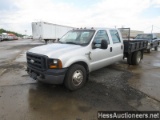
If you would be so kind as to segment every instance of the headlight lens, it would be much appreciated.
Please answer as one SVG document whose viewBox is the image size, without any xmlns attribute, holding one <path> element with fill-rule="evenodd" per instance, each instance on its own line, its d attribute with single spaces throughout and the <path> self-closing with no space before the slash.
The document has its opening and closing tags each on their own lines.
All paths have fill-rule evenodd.
<svg viewBox="0 0 160 120">
<path fill-rule="evenodd" d="M 150 45 L 149 41 L 148 44 L 149 45 Z"/>
<path fill-rule="evenodd" d="M 58 64 L 58 60 L 53 60 L 53 64 Z"/>
<path fill-rule="evenodd" d="M 58 68 L 58 69 L 62 68 L 62 64 L 61 60 L 57 59 L 49 59 L 49 67 L 50 69 L 54 69 Z"/>
</svg>

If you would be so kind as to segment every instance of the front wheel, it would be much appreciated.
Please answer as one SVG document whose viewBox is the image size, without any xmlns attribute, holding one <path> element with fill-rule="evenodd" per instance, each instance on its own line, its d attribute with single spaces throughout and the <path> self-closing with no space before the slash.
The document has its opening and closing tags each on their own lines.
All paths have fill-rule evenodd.
<svg viewBox="0 0 160 120">
<path fill-rule="evenodd" d="M 137 65 L 141 62 L 142 56 L 143 53 L 140 51 L 138 51 L 134 53 L 133 56 L 132 63 L 133 65 Z"/>
<path fill-rule="evenodd" d="M 82 87 L 83 87 L 86 82 L 87 74 L 86 75 L 86 70 L 83 66 L 78 64 L 75 64 L 71 66 L 68 71 L 66 75 L 64 83 L 66 87 L 67 88 L 72 91 L 76 90 Z"/>
</svg>

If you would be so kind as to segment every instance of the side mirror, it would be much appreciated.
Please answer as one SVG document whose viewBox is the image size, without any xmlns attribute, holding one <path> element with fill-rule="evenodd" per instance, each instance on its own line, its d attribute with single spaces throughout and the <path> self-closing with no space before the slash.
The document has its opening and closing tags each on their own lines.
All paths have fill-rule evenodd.
<svg viewBox="0 0 160 120">
<path fill-rule="evenodd" d="M 106 40 L 102 40 L 101 43 L 101 49 L 107 49 L 108 48 L 108 44 Z"/>
<path fill-rule="evenodd" d="M 98 43 L 93 42 L 92 47 L 94 49 L 98 48 L 103 49 L 107 49 L 108 48 L 108 44 L 106 40 L 102 40 L 100 41 L 102 42 Z"/>
</svg>

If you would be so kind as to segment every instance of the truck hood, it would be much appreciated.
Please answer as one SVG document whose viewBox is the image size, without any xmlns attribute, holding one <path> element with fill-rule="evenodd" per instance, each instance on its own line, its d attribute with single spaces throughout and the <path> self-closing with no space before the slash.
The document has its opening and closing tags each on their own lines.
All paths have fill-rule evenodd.
<svg viewBox="0 0 160 120">
<path fill-rule="evenodd" d="M 54 43 L 53 44 L 45 45 L 33 48 L 28 51 L 29 52 L 35 53 L 38 54 L 45 55 L 51 58 L 53 57 L 57 58 L 61 55 L 72 52 L 76 50 L 78 50 L 83 47 L 79 45 L 68 44 Z"/>
</svg>

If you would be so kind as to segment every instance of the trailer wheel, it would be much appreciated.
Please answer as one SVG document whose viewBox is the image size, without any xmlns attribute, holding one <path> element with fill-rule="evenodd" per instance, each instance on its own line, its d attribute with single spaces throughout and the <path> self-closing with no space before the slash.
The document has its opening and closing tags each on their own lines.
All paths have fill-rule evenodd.
<svg viewBox="0 0 160 120">
<path fill-rule="evenodd" d="M 156 46 L 155 49 L 156 52 L 158 50 L 158 46 Z"/>
<path fill-rule="evenodd" d="M 71 66 L 68 71 L 66 75 L 64 83 L 66 87 L 67 88 L 72 91 L 76 90 L 82 87 L 83 87 L 87 80 L 87 77 L 86 70 L 83 66 L 78 64 L 75 64 Z"/>
<path fill-rule="evenodd" d="M 134 53 L 133 56 L 132 63 L 133 65 L 137 65 L 141 62 L 142 56 L 142 52 L 140 51 L 138 51 Z"/>
<path fill-rule="evenodd" d="M 48 39 L 44 39 L 46 45 L 48 43 Z"/>
</svg>

